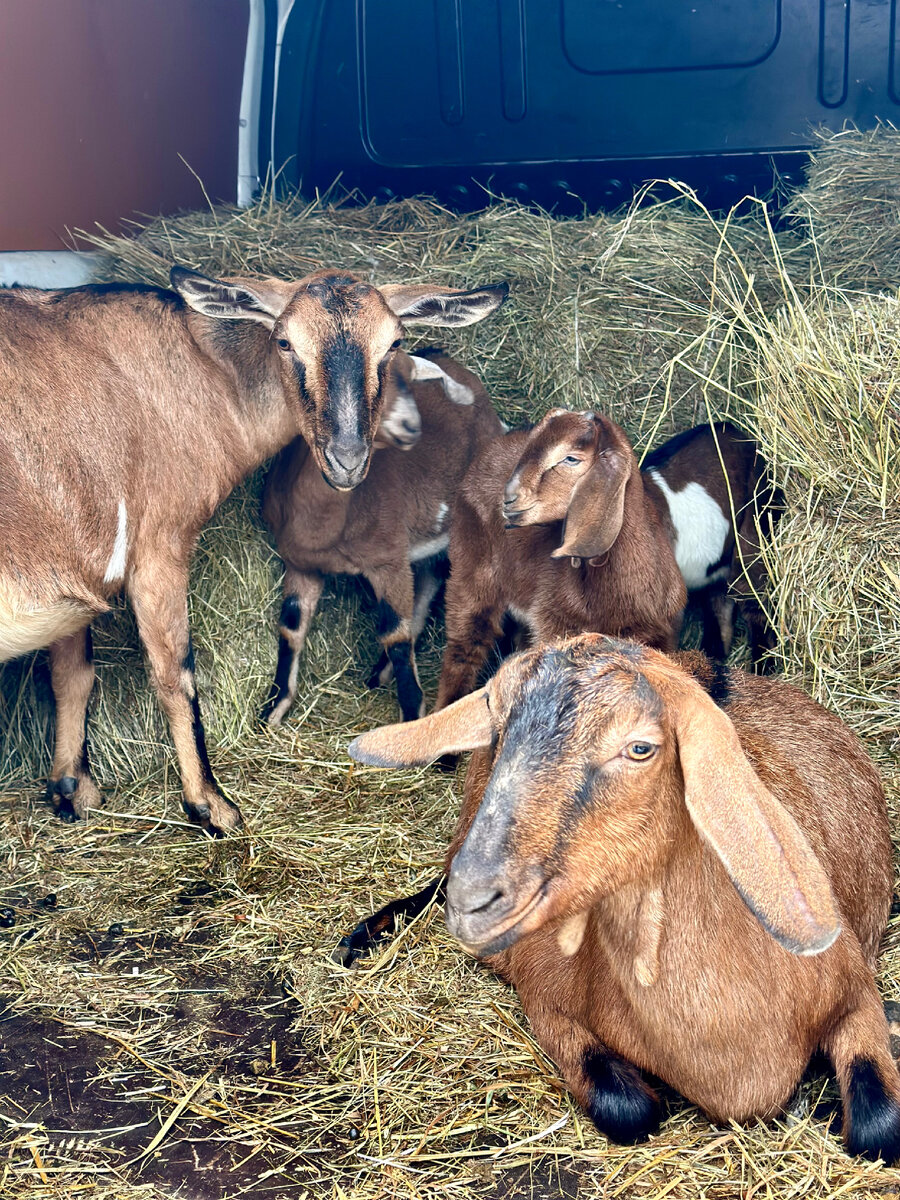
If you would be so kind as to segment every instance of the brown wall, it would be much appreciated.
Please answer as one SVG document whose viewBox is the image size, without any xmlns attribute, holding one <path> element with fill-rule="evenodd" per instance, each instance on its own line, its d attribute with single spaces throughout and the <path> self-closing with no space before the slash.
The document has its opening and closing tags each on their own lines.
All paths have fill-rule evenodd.
<svg viewBox="0 0 900 1200">
<path fill-rule="evenodd" d="M 202 189 L 178 155 L 200 176 L 211 199 L 235 200 L 239 108 L 248 17 L 248 0 L 0 0 L 0 250 L 53 249 L 69 243 L 64 230 L 98 223 L 118 230 L 121 218 L 205 205 Z"/>
</svg>

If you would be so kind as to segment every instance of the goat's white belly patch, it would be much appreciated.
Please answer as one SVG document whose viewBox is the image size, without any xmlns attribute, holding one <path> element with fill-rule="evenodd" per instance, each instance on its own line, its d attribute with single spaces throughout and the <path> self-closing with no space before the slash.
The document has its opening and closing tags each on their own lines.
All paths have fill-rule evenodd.
<svg viewBox="0 0 900 1200">
<path fill-rule="evenodd" d="M 449 543 L 449 534 L 444 534 L 410 547 L 408 559 L 411 563 L 423 560 L 444 552 L 447 548 Z"/>
<path fill-rule="evenodd" d="M 441 502 L 438 509 L 435 521 L 434 529 L 436 533 L 440 533 L 443 529 L 449 511 L 449 507 L 445 502 Z"/>
<path fill-rule="evenodd" d="M 677 564 L 689 590 L 700 589 L 726 576 L 725 568 L 707 575 L 707 568 L 721 560 L 731 524 L 717 503 L 699 483 L 691 482 L 679 492 L 673 491 L 659 472 L 652 470 L 648 473 L 661 489 L 667 501 L 676 536 L 674 551 Z"/>
<path fill-rule="evenodd" d="M 106 584 L 124 579 L 127 560 L 127 513 L 124 499 L 120 499 L 118 506 L 118 523 L 112 552 L 103 579 Z"/>
<path fill-rule="evenodd" d="M 18 657 L 23 654 L 46 646 L 76 632 L 89 622 L 92 613 L 87 607 L 75 601 L 63 599 L 41 607 L 32 607 L 20 593 L 0 580 L 0 662 Z"/>
</svg>

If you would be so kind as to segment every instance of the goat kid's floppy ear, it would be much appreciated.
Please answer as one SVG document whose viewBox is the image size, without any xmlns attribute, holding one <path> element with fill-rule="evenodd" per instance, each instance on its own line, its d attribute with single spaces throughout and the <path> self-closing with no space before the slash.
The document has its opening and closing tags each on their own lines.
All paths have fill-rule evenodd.
<svg viewBox="0 0 900 1200">
<path fill-rule="evenodd" d="M 399 767 L 429 764 L 444 754 L 456 754 L 490 745 L 494 736 L 487 702 L 486 689 L 482 688 L 439 711 L 417 720 L 385 726 L 360 735 L 348 747 L 349 756 L 366 765 L 382 767 Z"/>
<path fill-rule="evenodd" d="M 431 285 L 385 285 L 379 289 L 388 305 L 403 324 L 421 324 L 448 327 L 458 327 L 478 322 L 494 312 L 507 299 L 509 288 L 506 282 L 469 290 L 461 290 Z"/>
<path fill-rule="evenodd" d="M 696 829 L 717 855 L 745 903 L 760 923 L 784 947 L 795 954 L 812 955 L 826 950 L 840 934 L 840 918 L 829 880 L 802 830 L 784 806 L 768 791 L 748 761 L 731 721 L 693 681 L 685 681 L 684 694 L 677 697 L 677 730 L 687 809 Z"/>
<path fill-rule="evenodd" d="M 436 380 L 441 380 L 446 396 L 455 403 L 470 406 L 474 401 L 474 394 L 472 390 L 456 380 L 436 363 L 430 359 L 410 354 L 412 365 L 411 379 L 415 381 Z"/>
<path fill-rule="evenodd" d="M 244 319 L 256 320 L 271 329 L 286 306 L 288 297 L 264 281 L 239 283 L 221 281 L 175 265 L 170 272 L 171 285 L 192 309 L 206 316 L 227 320 Z"/>
<path fill-rule="evenodd" d="M 621 531 L 624 515 L 625 491 L 631 468 L 630 462 L 618 451 L 611 449 L 599 453 L 593 466 L 578 482 L 573 490 L 567 511 L 562 544 L 551 554 L 552 558 L 566 558 L 595 559 L 604 555 L 613 546 Z"/>
</svg>

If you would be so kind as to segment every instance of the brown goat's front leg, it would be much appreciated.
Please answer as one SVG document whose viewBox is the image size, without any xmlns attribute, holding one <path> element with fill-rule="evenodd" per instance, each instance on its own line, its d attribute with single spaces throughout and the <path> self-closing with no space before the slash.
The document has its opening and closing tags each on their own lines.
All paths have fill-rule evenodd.
<svg viewBox="0 0 900 1200">
<path fill-rule="evenodd" d="M 60 819 L 70 822 L 83 818 L 90 807 L 97 807 L 101 802 L 100 793 L 91 777 L 86 736 L 87 708 L 94 681 L 90 625 L 50 646 L 51 679 L 56 705 L 56 725 L 54 755 L 46 794 Z"/>
<path fill-rule="evenodd" d="M 398 700 L 403 721 L 414 720 L 424 715 L 424 697 L 418 677 L 415 659 L 413 627 L 414 593 L 413 574 L 409 563 L 394 564 L 367 574 L 378 602 L 377 634 L 389 661 L 397 684 Z"/>
<path fill-rule="evenodd" d="M 183 791 L 183 805 L 190 819 L 215 837 L 239 828 L 242 822 L 239 809 L 222 795 L 217 786 L 208 757 L 196 689 L 193 651 L 190 638 L 187 607 L 187 570 L 170 563 L 134 572 L 128 589 L 137 620 L 140 635 L 148 656 L 152 681 L 169 723 L 180 769 Z"/>
<path fill-rule="evenodd" d="M 602 1045 L 590 1031 L 566 1013 L 547 1007 L 532 1008 L 526 1003 L 525 1008 L 536 1039 L 558 1068 L 571 1092 L 601 1133 L 617 1143 L 636 1144 L 645 1140 L 659 1129 L 662 1112 L 659 1098 L 635 1065 Z"/>
<path fill-rule="evenodd" d="M 843 1101 L 843 1133 L 848 1153 L 873 1159 L 882 1158 L 890 1165 L 900 1160 L 900 1078 L 890 1051 L 888 1025 L 874 983 L 870 977 L 856 1008 L 851 1009 L 832 1029 L 823 1044 L 834 1065 Z"/>
<path fill-rule="evenodd" d="M 274 727 L 279 726 L 295 700 L 300 657 L 324 586 L 323 576 L 317 572 L 300 571 L 286 563 L 283 588 L 283 598 L 279 626 L 279 645 L 276 672 L 269 695 L 260 715 L 263 721 Z"/>
<path fill-rule="evenodd" d="M 447 641 L 443 655 L 436 710 L 440 710 L 474 690 L 481 670 L 493 645 L 503 632 L 503 611 L 500 605 L 485 604 L 472 611 L 454 613 L 448 599 L 447 620 Z"/>
</svg>

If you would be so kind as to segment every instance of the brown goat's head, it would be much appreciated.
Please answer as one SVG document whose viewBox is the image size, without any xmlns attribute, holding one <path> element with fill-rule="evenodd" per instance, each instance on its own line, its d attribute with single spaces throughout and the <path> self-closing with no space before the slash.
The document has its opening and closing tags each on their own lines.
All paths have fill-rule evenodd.
<svg viewBox="0 0 900 1200">
<path fill-rule="evenodd" d="M 270 352 L 275 355 L 288 403 L 326 481 L 342 491 L 357 486 L 365 476 L 384 403 L 384 380 L 407 324 L 461 326 L 481 320 L 501 305 L 509 292 L 506 283 L 465 291 L 426 285 L 386 285 L 378 289 L 349 273 L 321 270 L 294 284 L 274 279 L 213 279 L 176 266 L 171 273 L 172 285 L 194 311 L 219 320 L 254 320 L 271 331 Z"/>
<path fill-rule="evenodd" d="M 572 928 L 597 900 L 627 885 L 648 882 L 692 826 L 717 856 L 745 903 L 768 932 L 795 953 L 816 953 L 830 946 L 840 929 L 829 881 L 798 825 L 762 783 L 744 754 L 732 722 L 693 678 L 660 652 L 592 633 L 509 658 L 485 688 L 424 719 L 365 733 L 351 745 L 352 756 L 375 765 L 392 766 L 428 761 L 442 754 L 494 745 L 493 767 L 479 810 L 451 867 L 447 889 L 447 924 L 456 937 L 481 954 L 495 953 L 553 920 Z"/>
<path fill-rule="evenodd" d="M 627 436 L 613 421 L 596 413 L 553 409 L 531 430 L 522 454 L 505 487 L 502 510 L 507 528 L 565 522 L 562 542 L 551 556 L 596 559 L 602 557 L 615 542 L 622 528 L 626 483 L 638 466 Z"/>
</svg>

